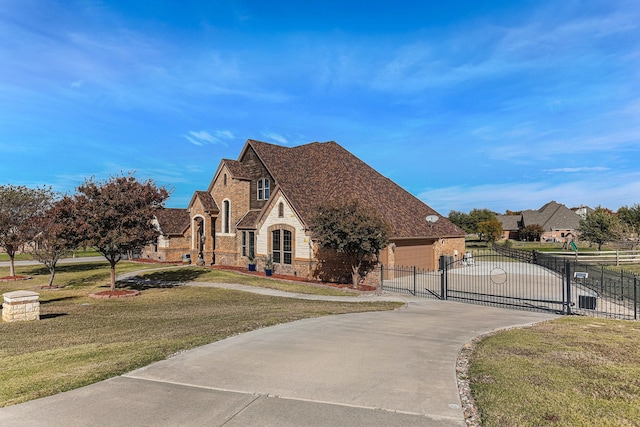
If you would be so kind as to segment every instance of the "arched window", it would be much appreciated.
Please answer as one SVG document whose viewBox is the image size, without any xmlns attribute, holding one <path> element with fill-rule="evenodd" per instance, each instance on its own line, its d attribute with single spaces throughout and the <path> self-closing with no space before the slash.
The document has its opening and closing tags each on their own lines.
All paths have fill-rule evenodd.
<svg viewBox="0 0 640 427">
<path fill-rule="evenodd" d="M 223 203 L 223 228 L 222 232 L 225 233 L 230 233 L 230 204 L 229 200 L 225 200 Z"/>
<path fill-rule="evenodd" d="M 270 180 L 267 178 L 262 178 L 258 180 L 257 185 L 257 199 L 260 200 L 266 200 L 269 198 L 270 194 Z"/>
<path fill-rule="evenodd" d="M 227 174 L 224 174 L 223 177 L 223 183 L 226 187 L 227 183 Z"/>
<path fill-rule="evenodd" d="M 281 201 L 278 206 L 278 217 L 282 218 L 283 216 L 284 218 L 284 205 Z"/>
</svg>

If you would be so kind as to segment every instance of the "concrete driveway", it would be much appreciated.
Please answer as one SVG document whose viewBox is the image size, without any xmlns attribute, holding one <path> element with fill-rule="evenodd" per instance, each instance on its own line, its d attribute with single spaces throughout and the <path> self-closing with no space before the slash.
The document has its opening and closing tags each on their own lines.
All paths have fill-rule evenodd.
<svg viewBox="0 0 640 427">
<path fill-rule="evenodd" d="M 192 350 L 118 377 L 83 388 L 22 404 L 0 409 L 1 426 L 179 426 L 465 426 L 456 383 L 455 362 L 461 347 L 475 336 L 495 329 L 538 322 L 556 317 L 551 315 L 408 297 L 405 308 L 390 312 L 360 313 L 303 320 L 250 332 Z"/>
</svg>

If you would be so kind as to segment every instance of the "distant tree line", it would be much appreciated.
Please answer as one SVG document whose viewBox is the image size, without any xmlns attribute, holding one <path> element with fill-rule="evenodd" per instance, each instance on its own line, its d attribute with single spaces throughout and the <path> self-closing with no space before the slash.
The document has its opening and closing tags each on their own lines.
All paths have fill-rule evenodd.
<svg viewBox="0 0 640 427">
<path fill-rule="evenodd" d="M 640 204 L 635 204 L 631 206 L 623 206 L 616 212 L 600 206 L 587 213 L 586 217 L 580 221 L 580 226 L 576 231 L 580 234 L 580 239 L 597 245 L 599 251 L 605 243 L 623 240 L 633 247 L 638 247 L 640 243 Z M 499 239 L 502 234 L 502 227 L 497 218 L 498 214 L 488 209 L 473 209 L 468 213 L 452 210 L 447 218 L 470 234 L 476 234 L 483 240 L 491 241 Z M 527 241 L 538 241 L 544 232 L 543 227 L 538 224 L 529 224 L 519 230 L 519 239 Z M 506 215 L 517 215 L 522 212 L 506 210 Z M 497 222 L 500 226 L 499 228 L 493 221 Z"/>
</svg>

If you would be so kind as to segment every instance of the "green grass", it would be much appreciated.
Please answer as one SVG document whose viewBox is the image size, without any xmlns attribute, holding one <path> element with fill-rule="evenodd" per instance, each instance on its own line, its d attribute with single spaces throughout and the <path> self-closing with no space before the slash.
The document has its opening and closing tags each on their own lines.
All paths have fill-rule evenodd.
<svg viewBox="0 0 640 427">
<path fill-rule="evenodd" d="M 329 296 L 357 296 L 358 292 L 347 289 L 340 289 L 326 286 L 304 283 L 274 280 L 258 276 L 241 274 L 227 270 L 218 270 L 206 268 L 194 267 L 181 268 L 162 271 L 145 273 L 140 275 L 141 278 L 153 281 L 159 280 L 172 282 L 177 281 L 184 281 L 233 283 L 238 284 L 274 289 L 292 293 L 311 294 Z"/>
<path fill-rule="evenodd" d="M 636 322 L 574 317 L 566 317 L 527 328 L 502 332 L 486 338 L 479 343 L 472 358 L 469 371 L 472 393 L 482 413 L 483 426 L 623 426 L 640 425 L 640 324 Z"/>
<path fill-rule="evenodd" d="M 0 323 L 0 385 L 0 407 L 10 405 L 76 388 L 130 371 L 166 357 L 179 351 L 192 348 L 255 329 L 309 317 L 398 308 L 400 303 L 332 302 L 312 301 L 264 296 L 243 292 L 204 287 L 170 286 L 146 286 L 140 296 L 121 299 L 90 299 L 88 293 L 108 289 L 109 271 L 106 263 L 61 265 L 55 283 L 66 287 L 58 290 L 40 290 L 39 286 L 48 284 L 48 270 L 38 266 L 17 268 L 18 274 L 31 275 L 34 279 L 17 282 L 0 282 L 0 293 L 21 289 L 34 290 L 40 293 L 40 308 L 41 320 L 30 322 Z M 117 269 L 118 273 L 156 267 L 152 265 L 120 262 Z M 0 268 L 0 276 L 8 275 L 8 268 Z"/>
<path fill-rule="evenodd" d="M 92 250 L 75 250 L 65 256 L 69 258 L 74 256 L 77 257 L 84 257 L 99 256 L 103 256 L 96 251 Z M 15 261 L 22 260 L 31 260 L 34 258 L 30 254 L 26 253 L 19 253 L 15 255 Z M 0 252 L 0 261 L 10 261 L 9 255 L 3 252 Z"/>
</svg>

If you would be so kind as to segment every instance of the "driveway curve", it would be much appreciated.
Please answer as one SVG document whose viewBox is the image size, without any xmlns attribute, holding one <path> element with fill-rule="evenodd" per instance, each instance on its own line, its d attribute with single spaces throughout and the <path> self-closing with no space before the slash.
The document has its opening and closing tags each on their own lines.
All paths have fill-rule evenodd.
<svg viewBox="0 0 640 427">
<path fill-rule="evenodd" d="M 493 330 L 543 321 L 556 317 L 552 315 L 409 297 L 404 308 L 395 311 L 350 314 L 302 320 L 249 332 L 182 353 L 127 374 L 79 389 L 22 404 L 0 409 L 0 426 L 168 425 L 206 426 L 465 426 L 458 392 L 455 368 L 457 356 L 463 345 L 475 337 Z M 398 299 L 400 296 L 387 296 L 380 299 Z"/>
</svg>

